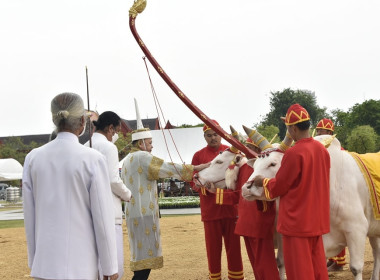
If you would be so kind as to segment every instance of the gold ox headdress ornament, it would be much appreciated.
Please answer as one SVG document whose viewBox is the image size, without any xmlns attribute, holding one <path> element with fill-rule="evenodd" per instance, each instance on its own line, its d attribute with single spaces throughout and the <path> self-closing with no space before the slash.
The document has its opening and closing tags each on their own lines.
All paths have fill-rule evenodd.
<svg viewBox="0 0 380 280">
<path fill-rule="evenodd" d="M 270 152 L 274 151 L 285 152 L 292 144 L 293 140 L 288 132 L 286 133 L 285 137 L 278 148 L 274 148 L 272 145 L 265 137 L 255 130 L 254 130 L 243 125 L 243 128 L 250 139 L 260 148 L 262 152 L 259 156 L 263 157 L 269 155 Z"/>
</svg>

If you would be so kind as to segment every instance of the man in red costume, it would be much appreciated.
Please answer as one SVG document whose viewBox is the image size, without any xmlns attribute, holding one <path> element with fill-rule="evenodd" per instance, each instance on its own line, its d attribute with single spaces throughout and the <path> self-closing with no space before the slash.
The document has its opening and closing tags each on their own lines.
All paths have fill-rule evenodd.
<svg viewBox="0 0 380 280">
<path fill-rule="evenodd" d="M 333 135 L 334 130 L 334 126 L 333 122 L 329 119 L 325 118 L 322 118 L 318 123 L 316 127 L 316 132 L 317 136 L 322 135 Z"/>
<path fill-rule="evenodd" d="M 270 179 L 260 176 L 254 177 L 254 185 L 264 188 L 263 195 L 258 199 L 273 199 L 280 196 L 279 212 L 277 229 L 282 235 L 285 266 L 288 280 L 301 279 L 314 280 L 312 279 L 328 280 L 328 275 L 323 244 L 322 235 L 328 233 L 330 229 L 329 218 L 329 183 L 330 157 L 324 146 L 319 142 L 310 137 L 309 131 L 310 123 L 310 117 L 306 109 L 297 103 L 289 107 L 285 119 L 285 123 L 291 136 L 296 143 L 285 152 L 280 168 L 277 173 L 275 178 Z M 247 195 L 247 190 L 244 186 L 242 193 Z"/>
<path fill-rule="evenodd" d="M 327 263 L 328 271 L 339 271 L 343 270 L 343 267 L 346 263 L 345 254 L 346 256 L 345 247 L 338 255 L 334 257 L 329 259 Z M 331 119 L 323 118 L 318 123 L 316 127 L 316 132 L 317 136 L 320 135 L 333 135 L 334 131 L 334 125 Z"/>
<path fill-rule="evenodd" d="M 243 265 L 242 262 L 240 242 L 240 236 L 234 234 L 236 219 L 237 221 L 237 208 L 233 205 L 221 205 L 215 203 L 217 195 L 209 191 L 204 187 L 192 183 L 193 189 L 199 192 L 200 199 L 201 217 L 204 224 L 206 246 L 210 280 L 217 280 L 222 279 L 221 272 L 221 264 L 222 244 L 224 239 L 228 265 L 228 279 L 233 280 L 244 279 Z M 207 143 L 206 147 L 196 152 L 193 157 L 192 164 L 196 164 L 207 163 L 214 159 L 218 154 L 228 148 L 228 146 L 221 144 L 221 138 L 216 132 L 206 125 L 203 126 L 204 136 Z M 212 121 L 217 125 L 219 125 L 216 121 Z"/>
<path fill-rule="evenodd" d="M 216 202 L 223 205 L 229 205 L 238 204 L 238 218 L 235 230 L 236 235 L 243 236 L 248 256 L 254 273 L 255 279 L 263 279 L 278 280 L 280 279 L 275 256 L 275 251 L 273 239 L 276 210 L 275 201 L 249 201 L 243 198 L 241 194 L 241 188 L 249 178 L 253 171 L 252 167 L 246 163 L 240 166 L 235 192 L 224 192 L 224 195 Z M 250 149 L 259 154 L 262 150 L 248 137 L 244 144 Z M 217 192 L 221 191 L 219 188 Z"/>
</svg>

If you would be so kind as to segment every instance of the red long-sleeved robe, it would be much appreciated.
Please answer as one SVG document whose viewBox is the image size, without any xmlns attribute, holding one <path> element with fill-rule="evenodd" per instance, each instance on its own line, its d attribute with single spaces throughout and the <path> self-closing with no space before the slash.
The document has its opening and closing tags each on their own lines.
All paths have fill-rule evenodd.
<svg viewBox="0 0 380 280">
<path fill-rule="evenodd" d="M 221 205 L 215 203 L 217 195 L 202 188 L 203 189 L 198 190 L 200 198 L 201 216 L 204 223 L 206 247 L 208 260 L 209 272 L 209 279 L 221 279 L 221 257 L 223 238 L 224 240 L 228 264 L 228 278 L 236 280 L 244 279 L 240 242 L 240 236 L 234 234 L 236 220 L 237 218 L 237 210 L 235 205 Z M 194 154 L 192 161 L 193 166 L 209 162 L 215 158 L 218 154 L 229 147 L 225 145 L 220 145 L 218 149 L 207 146 Z"/>
<path fill-rule="evenodd" d="M 264 190 L 266 197 L 271 199 L 276 197 L 280 197 L 279 213 L 277 224 L 277 231 L 283 234 L 284 256 L 286 270 L 288 279 L 318 279 L 328 279 L 324 250 L 323 251 L 322 235 L 329 232 L 330 228 L 329 219 L 329 185 L 330 157 L 324 146 L 320 143 L 312 138 L 306 138 L 297 141 L 295 145 L 286 152 L 282 160 L 281 166 L 275 178 L 269 179 L 264 179 Z"/>
<path fill-rule="evenodd" d="M 275 201 L 248 201 L 243 198 L 241 194 L 241 189 L 244 184 L 249 178 L 253 171 L 252 167 L 244 163 L 239 169 L 238 179 L 237 179 L 235 192 L 225 192 L 222 190 L 216 190 L 219 192 L 224 192 L 223 199 L 218 201 L 218 203 L 227 204 L 231 204 L 238 203 L 238 218 L 234 233 L 244 237 L 246 248 L 252 267 L 256 279 L 270 279 L 274 280 L 279 279 L 279 275 L 275 256 L 273 239 L 275 222 L 276 208 Z"/>
</svg>

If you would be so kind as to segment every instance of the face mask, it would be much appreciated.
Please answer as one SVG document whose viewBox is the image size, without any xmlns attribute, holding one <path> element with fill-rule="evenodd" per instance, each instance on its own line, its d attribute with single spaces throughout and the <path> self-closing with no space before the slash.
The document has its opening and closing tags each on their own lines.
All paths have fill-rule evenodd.
<svg viewBox="0 0 380 280">
<path fill-rule="evenodd" d="M 116 142 L 118 138 L 119 138 L 118 133 L 115 133 L 112 137 L 111 142 L 114 143 Z"/>
<path fill-rule="evenodd" d="M 85 133 L 86 129 L 87 121 L 85 121 L 84 126 L 82 131 L 79 135 L 78 137 L 80 137 Z"/>
</svg>

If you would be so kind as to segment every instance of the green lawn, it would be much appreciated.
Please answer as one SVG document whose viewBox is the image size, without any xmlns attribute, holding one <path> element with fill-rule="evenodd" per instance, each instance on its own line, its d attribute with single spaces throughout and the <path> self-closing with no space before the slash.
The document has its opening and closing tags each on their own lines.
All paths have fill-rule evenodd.
<svg viewBox="0 0 380 280">
<path fill-rule="evenodd" d="M 24 220 L 3 220 L 5 221 L 0 221 L 0 229 L 9 228 L 13 228 L 24 227 Z"/>
<path fill-rule="evenodd" d="M 18 210 L 20 210 L 23 208 L 21 207 L 14 207 L 4 206 L 6 207 L 1 207 L 0 210 L 1 211 Z"/>
</svg>

